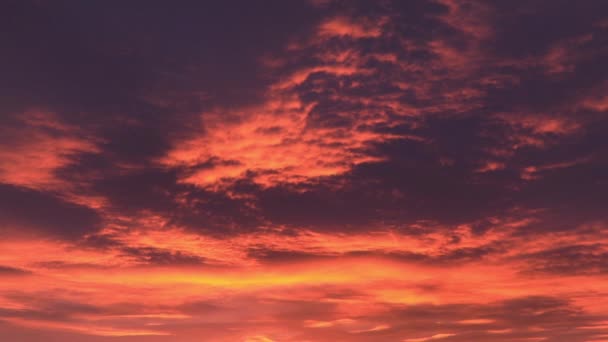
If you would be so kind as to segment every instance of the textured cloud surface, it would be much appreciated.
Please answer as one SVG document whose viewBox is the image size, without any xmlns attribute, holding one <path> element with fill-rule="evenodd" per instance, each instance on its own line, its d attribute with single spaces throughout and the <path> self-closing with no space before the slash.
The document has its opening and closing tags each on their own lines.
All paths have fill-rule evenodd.
<svg viewBox="0 0 608 342">
<path fill-rule="evenodd" d="M 231 342 L 308 341 L 494 342 L 519 341 L 592 342 L 608 341 L 608 11 L 605 1 L 478 1 L 456 0 L 373 1 L 131 1 L 7 1 L 0 5 L 0 232 L 0 340 L 13 341 Z"/>
</svg>

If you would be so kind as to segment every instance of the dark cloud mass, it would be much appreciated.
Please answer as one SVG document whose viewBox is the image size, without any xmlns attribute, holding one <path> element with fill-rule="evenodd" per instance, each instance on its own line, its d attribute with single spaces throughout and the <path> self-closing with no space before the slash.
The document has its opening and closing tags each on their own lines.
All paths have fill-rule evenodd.
<svg viewBox="0 0 608 342">
<path fill-rule="evenodd" d="M 0 212 L 2 216 L 2 221 L 7 234 L 14 230 L 40 230 L 45 233 L 55 234 L 69 238 L 95 231 L 100 227 L 101 220 L 97 212 L 89 208 L 68 202 L 45 193 L 21 188 L 9 185 L 0 185 Z"/>
<path fill-rule="evenodd" d="M 608 63 L 608 1 L 592 0 L 479 1 L 475 0 L 351 1 L 336 0 L 268 1 L 6 1 L 0 3 L 0 279 L 0 335 L 11 341 L 103 341 L 118 337 L 127 341 L 325 341 L 521 341 L 608 342 L 608 234 Z"/>
</svg>

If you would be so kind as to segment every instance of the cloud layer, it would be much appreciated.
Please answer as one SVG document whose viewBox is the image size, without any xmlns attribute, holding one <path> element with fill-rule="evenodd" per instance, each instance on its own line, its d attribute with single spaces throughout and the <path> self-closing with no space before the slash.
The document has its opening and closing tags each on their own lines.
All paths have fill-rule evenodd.
<svg viewBox="0 0 608 342">
<path fill-rule="evenodd" d="M 0 335 L 15 341 L 106 341 L 116 337 L 135 342 L 190 341 L 457 341 L 608 341 L 608 212 L 608 127 L 607 6 L 605 2 L 420 0 L 412 1 L 269 1 L 264 3 L 232 1 L 218 3 L 182 2 L 83 3 L 68 0 L 59 2 L 9 1 L 0 6 L 0 31 L 5 41 L 0 65 L 0 211 Z"/>
</svg>

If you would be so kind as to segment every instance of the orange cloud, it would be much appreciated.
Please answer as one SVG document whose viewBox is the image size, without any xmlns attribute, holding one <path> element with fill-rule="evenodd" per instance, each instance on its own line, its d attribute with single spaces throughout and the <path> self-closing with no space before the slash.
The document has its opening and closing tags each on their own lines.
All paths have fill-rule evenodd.
<svg viewBox="0 0 608 342">
<path fill-rule="evenodd" d="M 520 272 L 527 266 L 527 259 L 517 259 L 524 253 L 537 253 L 551 248 L 585 242 L 581 236 L 567 232 L 544 235 L 543 239 L 516 238 L 511 234 L 523 231 L 529 223 L 513 218 L 495 218 L 496 229 L 477 236 L 466 225 L 454 231 L 434 229 L 427 234 L 409 236 L 393 232 L 353 235 L 303 232 L 297 236 L 287 236 L 275 233 L 242 235 L 229 239 L 214 239 L 178 230 L 152 230 L 124 232 L 115 237 L 120 243 L 117 247 L 103 250 L 75 248 L 69 244 L 59 245 L 52 240 L 35 242 L 3 241 L 0 245 L 4 252 L 0 258 L 0 264 L 28 269 L 29 274 L 13 278 L 5 277 L 0 285 L 0 303 L 5 310 L 0 319 L 11 324 L 30 328 L 102 336 L 168 336 L 181 339 L 185 325 L 193 324 L 234 329 L 232 334 L 217 335 L 218 342 L 260 337 L 286 341 L 314 340 L 329 341 L 332 335 L 369 336 L 382 333 L 402 341 L 428 341 L 457 336 L 471 331 L 498 336 L 514 333 L 502 321 L 512 319 L 497 312 L 502 305 L 509 305 L 504 310 L 516 310 L 515 304 L 495 304 L 502 301 L 541 296 L 551 291 L 554 296 L 568 298 L 589 312 L 604 313 L 604 308 L 596 296 L 608 293 L 608 284 L 597 275 L 565 276 L 561 274 L 538 277 Z M 198 255 L 215 263 L 197 265 L 144 265 L 132 262 L 120 252 L 121 245 L 131 248 L 153 248 Z M 398 316 L 405 308 L 416 307 L 420 310 L 446 310 L 460 306 L 477 308 L 449 314 L 442 318 L 449 327 L 434 334 L 423 335 L 403 327 Z M 430 258 L 477 246 L 484 246 L 511 238 L 511 248 L 481 262 L 475 260 L 447 262 L 440 265 L 421 263 L 417 258 L 391 257 L 400 253 L 414 252 Z M 252 248 L 289 251 L 304 251 L 311 254 L 332 256 L 325 258 L 287 259 L 283 262 L 258 263 L 246 251 Z M 33 312 L 60 312 L 55 317 L 43 320 L 28 315 Z M 546 311 L 542 306 L 529 308 L 539 315 Z M 94 309 L 64 303 L 85 303 Z M 54 255 L 55 265 L 49 265 L 48 255 Z M 459 236 L 459 242 L 452 242 L 454 233 Z M 540 305 L 552 301 L 539 299 Z M 549 329 L 539 333 L 553 334 Z"/>
<path fill-rule="evenodd" d="M 453 336 L 457 335 L 456 334 L 448 333 L 439 333 L 441 334 L 436 334 L 428 337 L 409 339 L 402 340 L 405 342 L 421 342 L 435 340 L 447 338 Z"/>
<path fill-rule="evenodd" d="M 62 123 L 51 113 L 40 111 L 30 111 L 20 115 L 21 126 L 15 129 L 7 127 L 0 128 L 0 133 L 6 137 L 11 137 L 11 143 L 0 146 L 0 181 L 2 182 L 35 189 L 58 190 L 71 184 L 57 177 L 56 171 L 70 163 L 73 155 L 80 153 L 91 153 L 98 152 L 95 141 L 87 140 L 76 127 Z"/>
<path fill-rule="evenodd" d="M 314 104 L 305 105 L 295 98 L 279 98 L 270 100 L 262 105 L 226 113 L 206 113 L 202 116 L 203 120 L 202 135 L 179 142 L 176 146 L 160 163 L 168 167 L 194 168 L 185 174 L 181 181 L 205 187 L 221 185 L 223 181 L 229 181 L 244 177 L 251 173 L 257 183 L 267 186 L 279 183 L 296 183 L 310 181 L 316 178 L 337 175 L 347 172 L 355 165 L 380 159 L 367 155 L 364 150 L 372 143 L 386 137 L 380 134 L 362 131 L 352 127 L 338 128 L 320 128 L 310 127 L 307 118 Z"/>
<path fill-rule="evenodd" d="M 324 36 L 332 37 L 333 36 L 348 36 L 354 38 L 371 38 L 380 36 L 381 32 L 378 24 L 363 22 L 360 20 L 356 21 L 350 18 L 344 16 L 340 16 L 324 21 L 319 28 L 319 35 L 323 37 Z"/>
</svg>

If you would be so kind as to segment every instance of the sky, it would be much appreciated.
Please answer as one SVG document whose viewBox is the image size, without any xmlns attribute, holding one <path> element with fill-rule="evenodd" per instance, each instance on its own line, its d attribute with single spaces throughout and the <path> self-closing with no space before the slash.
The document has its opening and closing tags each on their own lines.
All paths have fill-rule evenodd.
<svg viewBox="0 0 608 342">
<path fill-rule="evenodd" d="M 4 0 L 0 6 L 0 340 L 10 342 L 352 342 L 527 342 L 608 342 L 608 2 L 601 0 L 551 0 L 473 1 L 468 0 L 150 1 Z"/>
</svg>

